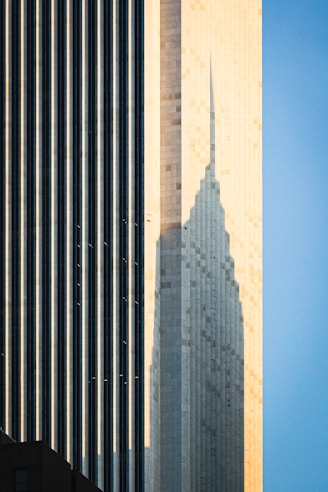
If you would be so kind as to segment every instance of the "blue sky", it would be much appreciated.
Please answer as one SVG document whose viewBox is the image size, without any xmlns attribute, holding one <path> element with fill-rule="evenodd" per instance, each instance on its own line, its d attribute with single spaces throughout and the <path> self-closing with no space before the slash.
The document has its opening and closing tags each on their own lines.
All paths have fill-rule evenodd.
<svg viewBox="0 0 328 492">
<path fill-rule="evenodd" d="M 328 492 L 328 486 L 328 1 L 282 0 L 263 0 L 263 134 L 264 151 L 263 174 L 264 224 L 264 492 Z"/>
</svg>

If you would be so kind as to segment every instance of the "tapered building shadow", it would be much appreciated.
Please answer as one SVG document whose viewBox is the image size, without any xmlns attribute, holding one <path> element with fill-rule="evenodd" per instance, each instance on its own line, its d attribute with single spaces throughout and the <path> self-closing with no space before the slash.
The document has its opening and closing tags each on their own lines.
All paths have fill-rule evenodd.
<svg viewBox="0 0 328 492">
<path fill-rule="evenodd" d="M 145 450 L 146 472 L 146 490 L 177 491 L 200 491 L 241 492 L 244 488 L 244 353 L 242 308 L 239 295 L 239 287 L 234 275 L 234 261 L 230 253 L 229 236 L 225 228 L 225 212 L 220 202 L 220 185 L 215 178 L 215 118 L 213 97 L 211 93 L 211 159 L 202 180 L 188 222 L 162 230 L 157 246 L 158 266 L 156 283 L 153 362 L 150 373 L 151 397 L 151 447 Z"/>
</svg>

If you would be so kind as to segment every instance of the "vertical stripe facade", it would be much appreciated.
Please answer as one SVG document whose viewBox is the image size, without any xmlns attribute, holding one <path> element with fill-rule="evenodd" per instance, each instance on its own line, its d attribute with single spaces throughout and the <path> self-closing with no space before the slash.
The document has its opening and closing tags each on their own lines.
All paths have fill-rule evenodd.
<svg viewBox="0 0 328 492">
<path fill-rule="evenodd" d="M 0 289 L 0 426 L 17 441 L 43 439 L 105 491 L 143 491 L 143 175 L 143 2 L 139 0 L 110 1 L 98 0 L 1 0 L 0 5 L 0 84 L 1 152 L 0 175 L 0 255 L 2 278 Z"/>
</svg>

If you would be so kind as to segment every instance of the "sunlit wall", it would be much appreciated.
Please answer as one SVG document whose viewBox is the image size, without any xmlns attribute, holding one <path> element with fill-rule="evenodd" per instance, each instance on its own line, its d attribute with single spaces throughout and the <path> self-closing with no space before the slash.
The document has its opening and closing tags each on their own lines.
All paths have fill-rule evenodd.
<svg viewBox="0 0 328 492">
<path fill-rule="evenodd" d="M 218 312 L 212 312 L 211 322 L 221 348 L 227 348 L 219 335 L 225 333 L 228 340 L 237 327 L 230 315 L 234 310 L 228 305 L 232 299 L 222 278 L 226 273 L 218 267 L 231 257 L 233 278 L 237 286 L 242 315 L 244 369 L 242 377 L 235 372 L 232 379 L 244 378 L 243 421 L 243 463 L 239 470 L 244 476 L 244 488 L 249 492 L 262 490 L 262 260 L 261 157 L 261 1 L 170 1 L 159 2 L 146 2 L 145 31 L 145 191 L 146 304 L 145 337 L 145 370 L 149 370 L 149 393 L 145 392 L 145 426 L 148 445 L 152 449 L 149 467 L 168 489 L 173 484 L 162 481 L 171 473 L 179 485 L 179 490 L 193 490 L 194 483 L 208 490 L 215 489 L 225 472 L 219 473 L 214 487 L 209 469 L 201 485 L 191 471 L 194 467 L 193 454 L 208 445 L 193 442 L 194 435 L 202 431 L 195 422 L 198 393 L 194 392 L 197 360 L 191 345 L 202 341 L 190 341 L 190 333 L 203 332 L 202 317 L 189 309 L 210 308 L 214 303 L 223 304 Z M 211 201 L 211 191 L 200 189 L 208 178 L 206 170 L 211 163 L 212 185 L 218 187 L 217 203 L 222 207 L 223 229 L 213 228 L 213 210 L 204 205 L 202 214 L 193 220 L 192 215 L 199 204 L 199 197 Z M 206 282 L 196 275 L 198 257 L 189 245 L 196 245 L 198 232 L 213 246 L 207 251 L 202 251 L 202 267 L 216 277 L 214 301 L 208 296 Z M 220 436 L 217 441 L 217 465 L 227 469 L 227 463 L 219 452 L 220 440 L 229 439 L 237 422 L 230 414 L 229 424 L 223 428 L 220 420 L 211 423 Z M 221 482 L 222 490 L 240 490 L 231 482 Z M 214 358 L 219 367 L 223 355 L 217 352 Z M 191 286 L 193 280 L 199 291 L 195 298 Z M 227 315 L 223 322 L 221 317 L 223 310 Z M 226 255 L 222 245 L 227 240 Z M 233 461 L 240 459 L 235 451 Z M 195 229 L 188 229 L 191 220 Z"/>
</svg>

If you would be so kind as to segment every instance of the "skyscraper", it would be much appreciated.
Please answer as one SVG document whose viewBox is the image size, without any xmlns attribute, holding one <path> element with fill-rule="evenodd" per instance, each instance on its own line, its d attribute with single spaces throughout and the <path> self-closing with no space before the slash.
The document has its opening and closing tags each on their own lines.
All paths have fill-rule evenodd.
<svg viewBox="0 0 328 492">
<path fill-rule="evenodd" d="M 168 491 L 211 490 L 260 492 L 261 486 L 261 27 L 260 0 L 213 1 L 143 0 L 3 0 L 0 4 L 1 33 L 0 124 L 2 147 L 0 177 L 2 190 L 0 255 L 3 275 L 0 289 L 2 398 L 0 408 L 0 425 L 16 440 L 43 439 L 105 491 Z"/>
</svg>

